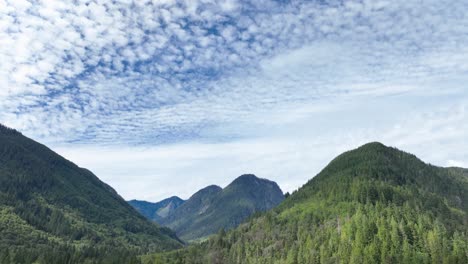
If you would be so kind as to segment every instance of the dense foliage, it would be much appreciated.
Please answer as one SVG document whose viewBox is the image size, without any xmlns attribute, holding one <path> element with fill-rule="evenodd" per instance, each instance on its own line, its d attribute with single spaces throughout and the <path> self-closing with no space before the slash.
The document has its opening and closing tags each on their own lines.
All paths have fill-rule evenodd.
<svg viewBox="0 0 468 264">
<path fill-rule="evenodd" d="M 336 158 L 318 175 L 289 197 L 278 207 L 248 221 L 237 228 L 226 233 L 222 230 L 205 242 L 191 246 L 185 249 L 161 254 L 143 256 L 143 263 L 302 263 L 468 263 L 468 170 L 453 168 L 440 168 L 423 163 L 414 156 L 383 145 L 379 143 L 370 143 L 356 150 L 345 153 Z"/>
<path fill-rule="evenodd" d="M 257 212 L 262 212 L 270 209 L 278 205 L 284 198 L 283 193 L 276 183 L 265 179 L 261 179 L 253 175 L 242 175 L 236 179 L 224 189 L 217 186 L 209 186 L 194 194 L 191 198 L 165 218 L 162 218 L 161 223 L 177 232 L 178 236 L 187 241 L 202 239 L 207 236 L 215 233 L 222 228 L 229 229 L 237 226 L 247 218 Z"/>
<path fill-rule="evenodd" d="M 135 200 L 128 201 L 128 203 L 144 216 L 149 219 L 157 223 L 161 223 L 161 220 L 174 212 L 175 209 L 182 205 L 185 201 L 180 198 L 176 196 L 173 196 L 158 202 L 154 203 L 145 201 Z"/>
<path fill-rule="evenodd" d="M 89 171 L 78 167 L 44 146 L 25 137 L 18 132 L 0 125 L 0 263 L 117 263 L 131 263 L 139 261 L 135 255 L 145 253 L 177 248 L 182 245 L 173 232 L 166 228 L 161 228 L 150 222 L 138 213 L 129 205 L 110 187 L 102 182 Z"/>
</svg>

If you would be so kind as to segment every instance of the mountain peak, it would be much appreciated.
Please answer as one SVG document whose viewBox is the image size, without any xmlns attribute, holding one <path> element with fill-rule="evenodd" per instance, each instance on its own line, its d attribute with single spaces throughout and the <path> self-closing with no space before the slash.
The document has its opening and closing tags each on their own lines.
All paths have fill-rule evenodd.
<svg viewBox="0 0 468 264">
<path fill-rule="evenodd" d="M 159 202 L 169 202 L 173 201 L 178 202 L 184 202 L 184 200 L 177 196 L 172 196 L 170 197 L 165 199 Z"/>
<path fill-rule="evenodd" d="M 172 196 L 156 203 L 138 200 L 131 200 L 127 202 L 134 207 L 138 211 L 147 218 L 158 223 L 162 222 L 162 218 L 166 217 L 185 202 L 184 200 L 177 196 Z"/>
<path fill-rule="evenodd" d="M 379 142 L 372 142 L 363 145 L 357 148 L 343 153 L 331 161 L 324 171 L 333 170 L 339 170 L 345 168 L 351 168 L 353 164 L 359 164 L 364 165 L 365 163 L 367 167 L 386 166 L 400 164 L 403 160 L 405 164 L 410 161 L 414 163 L 424 163 L 413 155 L 393 147 L 389 147 Z"/>
<path fill-rule="evenodd" d="M 374 141 L 376 142 L 370 142 L 363 145 L 358 148 L 359 149 L 378 149 L 389 148 L 389 147 L 380 142 Z"/>
<path fill-rule="evenodd" d="M 253 174 L 243 174 L 235 179 L 232 183 L 252 182 L 255 182 L 260 180 L 260 178 L 259 178 Z"/>
<path fill-rule="evenodd" d="M 224 189 L 215 185 L 211 185 L 202 189 L 194 194 L 188 201 L 174 211 L 174 213 L 163 220 L 162 224 L 171 228 L 177 232 L 181 238 L 188 240 L 198 239 L 217 232 L 221 228 L 229 229 L 238 225 L 249 216 L 256 212 L 265 211 L 279 204 L 284 198 L 282 191 L 276 183 L 268 180 L 259 178 L 252 174 L 244 174 L 237 178 Z"/>
<path fill-rule="evenodd" d="M 416 186 L 422 191 L 440 194 L 444 193 L 448 187 L 446 183 L 454 177 L 458 180 L 462 179 L 463 171 L 459 171 L 441 168 L 427 164 L 414 155 L 393 147 L 388 147 L 381 143 L 373 142 L 343 153 L 330 162 L 320 173 L 303 186 L 305 191 L 300 195 L 287 200 L 291 201 L 306 200 L 318 193 L 322 195 L 332 195 L 321 193 L 325 186 L 333 185 L 337 188 L 339 182 L 368 181 L 373 183 L 373 188 L 379 184 L 376 183 L 394 186 Z M 369 198 L 373 201 L 380 199 L 390 199 L 387 197 L 382 198 L 382 193 L 378 193 Z M 454 197 L 450 197 L 451 201 L 459 199 Z M 348 192 L 344 188 L 342 192 Z M 461 193 L 459 197 L 465 197 Z M 450 175 L 450 173 L 455 174 L 457 176 Z M 350 196 L 349 199 L 354 198 Z"/>
<path fill-rule="evenodd" d="M 267 179 L 257 177 L 256 175 L 252 174 L 243 174 L 235 179 L 229 186 L 236 185 L 247 185 L 245 184 L 251 185 L 270 184 L 276 184 L 276 183 Z"/>
<path fill-rule="evenodd" d="M 394 152 L 398 152 L 402 153 L 404 152 L 393 147 L 387 146 L 384 144 L 380 142 L 371 142 L 360 146 L 356 148 L 345 152 L 338 156 L 337 158 L 344 156 L 346 156 L 353 155 L 358 153 L 361 155 L 368 155 L 366 156 L 373 155 L 371 156 Z"/>
<path fill-rule="evenodd" d="M 197 197 L 199 196 L 203 196 L 207 194 L 216 193 L 222 191 L 222 188 L 220 186 L 214 185 L 210 185 L 201 189 L 191 196 L 191 198 Z"/>
<path fill-rule="evenodd" d="M 206 187 L 201 189 L 200 191 L 216 190 L 221 189 L 222 189 L 220 186 L 216 185 L 210 185 Z"/>
<path fill-rule="evenodd" d="M 0 134 L 5 135 L 20 135 L 22 134 L 18 131 L 14 129 L 8 127 L 0 123 Z"/>
</svg>

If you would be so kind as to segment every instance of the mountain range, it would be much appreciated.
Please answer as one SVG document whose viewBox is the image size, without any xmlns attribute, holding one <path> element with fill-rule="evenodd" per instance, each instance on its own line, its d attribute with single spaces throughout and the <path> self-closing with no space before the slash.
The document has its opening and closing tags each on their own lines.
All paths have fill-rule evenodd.
<svg viewBox="0 0 468 264">
<path fill-rule="evenodd" d="M 285 199 L 277 184 L 250 174 L 240 176 L 225 188 L 213 185 L 198 191 L 186 201 L 174 196 L 155 204 L 132 200 L 133 207 L 91 172 L 77 166 L 46 147 L 24 136 L 20 132 L 0 125 L 0 263 L 145 263 L 186 263 L 240 264 L 247 263 L 283 263 L 288 264 L 313 263 L 468 263 L 468 170 L 461 168 L 444 168 L 425 163 L 412 154 L 378 143 L 370 143 L 342 154 L 331 161 L 322 171 Z M 156 220 L 169 227 L 162 227 L 147 218 Z M 194 243 L 187 245 L 178 237 Z"/>
<path fill-rule="evenodd" d="M 254 218 L 227 232 L 219 232 L 208 240 L 179 251 L 145 256 L 142 263 L 294 263 L 468 263 L 468 170 L 460 168 L 443 168 L 424 163 L 414 155 L 377 143 L 370 143 L 356 149 L 345 153 L 337 157 L 316 176 L 292 194 L 278 206 Z"/>
<path fill-rule="evenodd" d="M 215 185 L 208 186 L 200 190 L 193 195 L 185 202 L 177 197 L 171 197 L 155 204 L 139 201 L 130 201 L 129 203 L 150 219 L 170 228 L 182 239 L 189 241 L 202 239 L 222 229 L 230 229 L 236 226 L 255 213 L 266 211 L 278 205 L 284 198 L 282 191 L 275 182 L 259 178 L 251 174 L 246 174 L 237 178 L 224 189 Z M 166 212 L 165 217 L 157 212 Z"/>
</svg>

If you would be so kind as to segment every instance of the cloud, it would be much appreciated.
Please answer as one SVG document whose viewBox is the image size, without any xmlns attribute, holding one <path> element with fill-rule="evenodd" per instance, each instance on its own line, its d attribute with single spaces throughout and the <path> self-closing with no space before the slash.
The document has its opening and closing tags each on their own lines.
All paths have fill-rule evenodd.
<svg viewBox="0 0 468 264">
<path fill-rule="evenodd" d="M 68 145 L 54 147 L 56 151 L 84 167 L 89 168 L 127 199 L 135 198 L 156 201 L 172 195 L 178 195 L 186 199 L 197 190 L 211 184 L 217 184 L 224 187 L 237 176 L 246 173 L 251 173 L 276 181 L 285 192 L 295 190 L 317 174 L 337 155 L 371 141 L 379 141 L 415 154 L 427 162 L 440 166 L 460 166 L 467 157 L 466 126 L 468 119 L 465 110 L 468 104 L 468 98 L 449 99 L 449 106 L 443 102 L 447 98 L 439 98 L 439 102 L 429 101 L 414 108 L 415 100 L 419 100 L 417 96 L 398 95 L 391 99 L 378 97 L 349 101 L 342 99 L 332 101 L 341 107 L 330 107 L 325 102 L 323 107 L 309 107 L 305 105 L 300 109 L 282 109 L 273 114 L 269 113 L 256 118 L 265 122 L 249 123 L 252 129 L 243 131 L 248 137 L 238 138 L 234 137 L 222 142 L 179 142 L 157 146 L 100 146 L 76 145 L 72 148 Z M 233 130 L 238 129 L 239 125 L 212 132 L 226 134 Z M 284 121 L 274 122 L 278 117 L 282 118 L 289 117 Z M 395 102 L 399 102 L 399 110 L 395 108 Z"/>
<path fill-rule="evenodd" d="M 467 168 L 468 166 L 468 164 L 462 161 L 450 160 L 448 160 L 447 165 L 447 166 L 452 167 L 458 167 Z"/>
<path fill-rule="evenodd" d="M 461 12 L 465 3 L 455 1 L 449 4 L 429 0 L 425 5 L 406 1 L 367 1 L 327 2 L 249 1 L 79 1 L 68 4 L 51 1 L 42 1 L 32 4 L 27 1 L 2 1 L 0 34 L 2 41 L 0 50 L 2 95 L 1 120 L 41 139 L 60 142 L 81 140 L 83 132 L 95 143 L 114 138 L 125 143 L 128 138 L 118 136 L 124 131 L 134 137 L 132 130 L 166 141 L 174 137 L 170 132 L 158 133 L 153 131 L 174 131 L 176 135 L 197 136 L 201 128 L 222 123 L 234 116 L 282 106 L 282 101 L 308 101 L 329 96 L 395 93 L 394 86 L 386 82 L 399 83 L 400 92 L 411 90 L 421 81 L 437 73 L 443 77 L 460 74 L 466 70 L 467 49 L 459 46 L 466 36 L 466 19 Z M 103 134 L 100 129 L 110 123 L 116 128 L 112 135 Z M 140 120 L 144 124 L 157 124 L 157 127 L 129 124 L 128 119 Z M 201 107 L 215 110 L 212 118 L 199 111 Z M 412 80 L 411 84 L 400 84 L 405 80 Z"/>
<path fill-rule="evenodd" d="M 123 1 L 95 0 L 66 2 L 54 1 L 0 1 L 0 122 L 18 129 L 27 135 L 55 147 L 74 150 L 101 148 L 126 156 L 120 149 L 129 151 L 143 147 L 159 149 L 176 144 L 188 147 L 180 150 L 192 154 L 201 150 L 193 143 L 210 145 L 215 153 L 221 155 L 221 149 L 237 146 L 250 149 L 251 143 L 259 140 L 263 145 L 252 145 L 256 148 L 287 149 L 287 153 L 273 150 L 271 155 L 284 155 L 292 158 L 301 155 L 322 165 L 333 154 L 323 150 L 328 144 L 340 151 L 375 138 L 406 147 L 432 162 L 443 165 L 452 160 L 462 161 L 468 159 L 463 152 L 454 151 L 464 139 L 468 59 L 468 19 L 465 14 L 468 4 L 462 1 L 443 2 L 434 0 L 418 1 L 207 1 L 203 0 L 169 1 Z M 250 166 L 279 180 L 286 189 L 294 188 L 320 166 L 314 165 L 314 169 L 285 167 L 266 170 L 268 162 L 287 164 L 271 158 L 268 153 L 262 152 L 261 166 L 246 162 L 245 171 Z M 284 181 L 274 170 L 285 173 L 289 170 L 299 175 Z M 189 171 L 201 174 L 209 164 L 201 162 Z M 314 152 L 315 147 L 327 156 L 319 159 L 303 153 Z M 98 169 L 106 180 L 117 172 Z M 441 150 L 435 154 L 424 148 L 424 144 Z M 177 175 L 166 168 L 163 175 Z M 241 162 L 243 153 L 231 159 Z M 309 143 L 297 143 L 293 137 Z M 267 142 L 284 142 L 278 145 Z"/>
</svg>

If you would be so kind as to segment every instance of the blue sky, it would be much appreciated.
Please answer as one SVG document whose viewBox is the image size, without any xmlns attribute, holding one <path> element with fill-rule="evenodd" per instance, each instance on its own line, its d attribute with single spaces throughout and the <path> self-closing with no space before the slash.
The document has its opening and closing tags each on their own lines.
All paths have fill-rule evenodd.
<svg viewBox="0 0 468 264">
<path fill-rule="evenodd" d="M 426 161 L 441 166 L 468 166 L 468 18 L 466 1 L 407 0 L 379 1 L 221 1 L 201 0 L 179 1 L 50 1 L 0 0 L 0 121 L 47 145 L 79 165 L 90 169 L 127 199 L 136 198 L 154 201 L 173 195 L 187 198 L 198 189 L 210 184 L 226 185 L 241 173 L 251 173 L 277 181 L 285 192 L 294 190 L 316 174 L 337 154 L 370 141 L 379 141 L 414 153 Z"/>
</svg>

